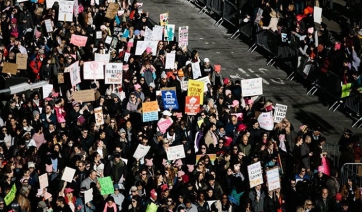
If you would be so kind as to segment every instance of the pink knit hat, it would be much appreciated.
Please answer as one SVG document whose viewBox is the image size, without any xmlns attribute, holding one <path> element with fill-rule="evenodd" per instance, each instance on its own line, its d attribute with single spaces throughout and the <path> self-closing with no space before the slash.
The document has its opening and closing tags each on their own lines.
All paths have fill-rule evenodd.
<svg viewBox="0 0 362 212">
<path fill-rule="evenodd" d="M 153 166 L 153 159 L 145 159 L 146 163 L 144 164 L 147 166 Z"/>
</svg>

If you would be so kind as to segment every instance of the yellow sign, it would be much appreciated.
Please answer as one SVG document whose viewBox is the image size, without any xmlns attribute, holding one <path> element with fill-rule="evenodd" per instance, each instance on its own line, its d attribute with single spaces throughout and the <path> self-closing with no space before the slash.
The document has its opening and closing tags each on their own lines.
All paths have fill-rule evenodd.
<svg viewBox="0 0 362 212">
<path fill-rule="evenodd" d="M 146 102 L 142 103 L 142 109 L 144 113 L 147 112 L 152 112 L 156 111 L 157 112 L 159 108 L 158 103 L 157 101 L 153 101 L 149 102 Z"/>
<path fill-rule="evenodd" d="M 204 91 L 204 82 L 193 80 L 188 80 L 188 91 L 187 96 L 199 96 L 200 98 L 200 104 L 203 105 Z"/>
</svg>

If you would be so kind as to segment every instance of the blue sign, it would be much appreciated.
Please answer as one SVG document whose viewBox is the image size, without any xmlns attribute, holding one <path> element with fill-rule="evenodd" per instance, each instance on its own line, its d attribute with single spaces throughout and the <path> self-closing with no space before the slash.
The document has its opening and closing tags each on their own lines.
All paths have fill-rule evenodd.
<svg viewBox="0 0 362 212">
<path fill-rule="evenodd" d="M 125 29 L 123 33 L 122 38 L 128 38 L 129 34 L 129 33 L 128 29 Z"/>
<path fill-rule="evenodd" d="M 162 91 L 162 97 L 165 110 L 166 109 L 177 109 L 179 108 L 176 93 L 176 91 L 172 90 L 166 90 Z"/>
<path fill-rule="evenodd" d="M 143 115 L 143 122 L 156 121 L 158 120 L 158 111 L 153 111 L 155 112 L 144 112 Z"/>
</svg>

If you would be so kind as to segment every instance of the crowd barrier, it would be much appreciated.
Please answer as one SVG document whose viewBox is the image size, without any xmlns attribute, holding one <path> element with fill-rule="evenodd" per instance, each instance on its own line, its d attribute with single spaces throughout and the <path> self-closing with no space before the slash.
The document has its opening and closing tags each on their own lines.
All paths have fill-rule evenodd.
<svg viewBox="0 0 362 212">
<path fill-rule="evenodd" d="M 351 125 L 358 128 L 362 126 L 362 117 L 359 116 L 362 107 L 361 100 L 362 98 L 360 94 L 353 94 L 347 97 L 341 98 L 342 89 L 341 88 L 341 77 L 332 72 L 326 67 L 317 67 L 306 60 L 300 59 L 298 46 L 299 38 L 289 34 L 287 40 L 285 35 L 275 33 L 269 30 L 264 30 L 258 25 L 250 21 L 245 23 L 241 21 L 240 12 L 235 4 L 227 0 L 195 0 L 194 3 L 201 8 L 199 14 L 203 14 L 206 12 L 210 12 L 219 18 L 215 24 L 218 26 L 225 22 L 229 23 L 236 31 L 230 36 L 236 40 L 241 34 L 251 47 L 246 51 L 252 53 L 258 48 L 264 52 L 268 58 L 266 64 L 272 66 L 276 63 L 283 66 L 283 69 L 288 72 L 287 80 L 292 80 L 298 75 L 298 80 L 308 84 L 307 95 L 313 95 L 318 91 L 322 96 L 328 95 L 329 110 L 335 111 L 340 109 L 347 113 L 352 117 L 357 120 Z M 307 76 L 303 71 L 306 69 L 310 69 Z"/>
<path fill-rule="evenodd" d="M 340 176 L 341 185 L 345 185 L 346 184 L 349 177 L 353 177 L 356 181 L 357 185 L 360 185 L 357 187 L 361 188 L 362 184 L 362 163 L 347 163 L 343 165 L 341 169 Z"/>
</svg>

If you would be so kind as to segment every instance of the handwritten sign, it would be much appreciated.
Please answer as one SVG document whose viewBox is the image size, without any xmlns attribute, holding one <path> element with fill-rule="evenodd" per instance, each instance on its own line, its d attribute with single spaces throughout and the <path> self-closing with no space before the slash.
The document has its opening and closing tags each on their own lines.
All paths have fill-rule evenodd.
<svg viewBox="0 0 362 212">
<path fill-rule="evenodd" d="M 48 85 L 44 85 L 42 88 L 42 93 L 44 98 L 47 97 L 52 93 L 53 89 L 53 85 L 51 84 L 46 84 Z"/>
<path fill-rule="evenodd" d="M 57 0 L 46 0 L 46 8 L 48 9 L 52 8 L 55 2 L 55 1 L 59 1 Z"/>
<path fill-rule="evenodd" d="M 179 32 L 178 30 L 179 36 L 179 45 L 180 47 L 184 47 L 188 45 L 188 26 L 183 26 L 179 27 Z"/>
<path fill-rule="evenodd" d="M 95 95 L 94 90 L 90 89 L 86 90 L 77 91 L 73 92 L 72 98 L 76 101 L 79 102 L 88 102 L 95 101 Z"/>
<path fill-rule="evenodd" d="M 242 96 L 244 97 L 251 96 L 262 95 L 263 93 L 262 78 L 254 78 L 252 79 L 247 79 L 241 80 Z"/>
<path fill-rule="evenodd" d="M 194 62 L 196 63 L 191 63 L 192 71 L 193 75 L 193 79 L 196 79 L 202 76 L 199 62 Z"/>
<path fill-rule="evenodd" d="M 124 62 L 128 63 L 129 58 L 131 54 L 127 52 L 125 52 L 124 57 Z"/>
<path fill-rule="evenodd" d="M 39 176 L 39 179 L 40 189 L 43 189 L 49 186 L 48 182 L 48 178 L 47 173 L 44 174 Z"/>
<path fill-rule="evenodd" d="M 197 81 L 201 81 L 204 82 L 204 91 L 207 91 L 208 89 L 207 83 L 208 84 L 212 85 L 211 84 L 210 79 L 207 75 L 206 77 L 204 77 L 197 79 Z"/>
<path fill-rule="evenodd" d="M 152 36 L 153 32 L 150 28 L 146 27 L 144 36 L 144 40 L 147 41 L 152 41 L 152 40 L 153 34 Z"/>
<path fill-rule="evenodd" d="M 79 61 L 76 62 L 71 65 L 74 65 L 74 68 L 70 69 L 70 78 L 72 86 L 76 86 L 77 84 L 81 82 L 80 74 L 79 65 L 78 66 L 79 62 Z"/>
<path fill-rule="evenodd" d="M 69 167 L 65 167 L 61 180 L 63 180 L 70 183 L 73 181 L 73 178 L 76 171 L 75 169 Z"/>
<path fill-rule="evenodd" d="M 91 188 L 89 189 L 84 192 L 84 200 L 86 204 L 91 201 L 93 200 L 93 188 Z"/>
<path fill-rule="evenodd" d="M 11 189 L 7 195 L 5 196 L 4 201 L 6 205 L 9 205 L 15 198 L 17 190 L 16 185 L 15 183 L 14 183 Z"/>
<path fill-rule="evenodd" d="M 123 64 L 121 63 L 107 63 L 105 67 L 105 84 L 122 84 L 122 76 L 123 72 L 122 69 Z"/>
<path fill-rule="evenodd" d="M 97 107 L 99 108 L 94 108 L 94 112 L 96 124 L 97 125 L 99 126 L 104 124 L 103 112 L 102 107 Z"/>
<path fill-rule="evenodd" d="M 63 84 L 64 82 L 64 73 L 58 73 L 58 77 L 57 75 L 58 80 L 58 84 Z"/>
<path fill-rule="evenodd" d="M 160 132 L 165 133 L 168 128 L 172 125 L 172 123 L 170 119 L 166 119 L 162 121 L 159 121 L 157 125 L 159 129 Z"/>
<path fill-rule="evenodd" d="M 183 158 L 187 157 L 185 155 L 184 147 L 182 144 L 180 145 L 168 147 L 168 150 L 166 151 L 167 155 L 167 159 L 170 160 L 174 160 L 182 158 Z"/>
<path fill-rule="evenodd" d="M 107 176 L 109 177 L 99 178 L 98 177 L 98 181 L 101 187 L 101 195 L 105 195 L 112 194 L 114 193 L 114 189 L 113 184 L 111 177 Z"/>
<path fill-rule="evenodd" d="M 16 75 L 17 73 L 17 69 L 18 65 L 15 63 L 4 62 L 3 64 L 3 68 L 2 73 L 9 73 L 13 75 Z"/>
<path fill-rule="evenodd" d="M 117 14 L 119 8 L 119 4 L 117 3 L 110 3 L 107 9 L 105 17 L 110 19 L 114 19 Z"/>
<path fill-rule="evenodd" d="M 110 60 L 110 56 L 109 52 L 108 54 L 103 54 L 95 53 L 95 61 L 100 62 L 108 63 Z"/>
<path fill-rule="evenodd" d="M 285 105 L 279 104 L 277 103 L 275 107 L 274 114 L 274 122 L 276 123 L 280 123 L 286 116 L 287 110 L 287 106 Z"/>
<path fill-rule="evenodd" d="M 27 70 L 28 55 L 27 54 L 23 54 L 17 53 L 16 55 L 16 59 L 17 69 L 23 70 Z"/>
<path fill-rule="evenodd" d="M 111 44 L 113 38 L 111 36 L 107 36 L 105 40 L 106 45 L 107 44 Z"/>
<path fill-rule="evenodd" d="M 200 97 L 198 96 L 186 96 L 185 105 L 185 113 L 191 115 L 195 115 L 200 112 Z"/>
<path fill-rule="evenodd" d="M 78 69 L 79 63 L 79 61 L 77 61 L 73 63 L 67 67 L 64 68 L 64 73 L 69 73 L 73 68 L 74 70 Z"/>
<path fill-rule="evenodd" d="M 271 131 L 272 129 L 273 131 L 274 125 L 274 121 L 271 110 L 270 112 L 264 112 L 259 115 L 258 120 L 260 127 L 261 128 L 265 130 Z"/>
<path fill-rule="evenodd" d="M 160 14 L 160 22 L 161 26 L 165 26 L 168 25 L 169 17 L 169 13 L 167 12 L 168 13 L 164 13 Z"/>
<path fill-rule="evenodd" d="M 85 47 L 87 42 L 88 37 L 87 36 L 83 36 L 74 34 L 72 34 L 71 38 L 70 43 L 75 45 L 76 46 Z"/>
<path fill-rule="evenodd" d="M 204 82 L 202 82 L 194 80 L 188 80 L 189 84 L 188 82 L 189 89 L 188 90 L 187 96 L 199 96 L 200 98 L 200 104 L 203 104 L 204 92 Z"/>
<path fill-rule="evenodd" d="M 272 191 L 276 189 L 281 188 L 279 173 L 279 169 L 277 168 L 273 168 L 275 169 L 271 169 L 266 172 L 267 176 L 268 188 L 269 191 Z"/>
<path fill-rule="evenodd" d="M 59 6 L 58 21 L 72 22 L 73 20 L 73 6 L 74 2 L 72 1 L 60 1 L 58 2 Z"/>
<path fill-rule="evenodd" d="M 138 144 L 137 148 L 133 156 L 134 158 L 139 159 L 140 159 L 146 156 L 149 151 L 151 147 L 149 146 L 145 146 L 141 144 Z"/>
<path fill-rule="evenodd" d="M 44 22 L 46 29 L 47 32 L 52 32 L 53 31 L 52 22 L 50 19 L 45 19 Z"/>
<path fill-rule="evenodd" d="M 156 121 L 158 120 L 158 111 L 159 107 L 158 106 L 158 102 L 156 101 L 152 101 L 150 102 L 146 102 L 142 103 L 143 118 L 143 122 Z"/>
<path fill-rule="evenodd" d="M 150 46 L 152 53 L 153 54 L 151 55 L 156 56 L 157 50 L 157 46 L 158 42 L 156 41 L 137 41 L 136 49 L 135 51 L 135 55 L 142 55 L 148 46 L 149 48 Z"/>
<path fill-rule="evenodd" d="M 176 93 L 176 91 L 172 90 L 164 90 L 160 93 L 162 93 L 162 98 L 165 110 L 166 109 L 177 109 L 179 108 Z"/>
<path fill-rule="evenodd" d="M 247 166 L 249 178 L 250 188 L 252 188 L 263 183 L 262 169 L 261 166 L 260 162 L 259 162 L 252 164 L 248 166 Z"/>
<path fill-rule="evenodd" d="M 171 52 L 166 54 L 166 58 L 165 69 L 174 69 L 175 67 L 175 61 L 176 55 L 176 51 L 171 51 Z"/>
<path fill-rule="evenodd" d="M 158 41 L 162 40 L 163 36 L 164 27 L 162 26 L 156 25 L 153 27 L 152 36 L 152 41 Z"/>
<path fill-rule="evenodd" d="M 92 61 L 90 62 L 84 62 L 83 78 L 86 79 L 92 80 L 99 79 L 104 79 L 104 63 L 102 62 Z"/>
</svg>

